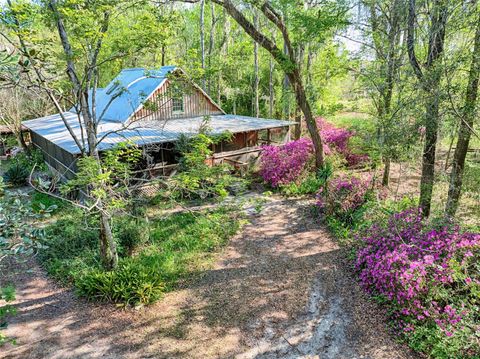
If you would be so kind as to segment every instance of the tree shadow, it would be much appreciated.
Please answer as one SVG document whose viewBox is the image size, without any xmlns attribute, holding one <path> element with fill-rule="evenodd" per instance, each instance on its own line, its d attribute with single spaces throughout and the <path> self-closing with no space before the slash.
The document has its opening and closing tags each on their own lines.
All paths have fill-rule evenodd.
<svg viewBox="0 0 480 359">
<path fill-rule="evenodd" d="M 7 358 L 173 358 L 228 358 L 232 357 L 257 358 L 279 357 L 279 353 L 286 353 L 284 357 L 298 357 L 297 349 L 330 352 L 322 346 L 329 345 L 328 337 L 342 336 L 341 348 L 366 341 L 364 335 L 355 333 L 356 315 L 350 302 L 358 300 L 364 305 L 363 294 L 341 262 L 345 256 L 310 213 L 311 202 L 302 203 L 284 200 L 265 207 L 263 212 L 253 217 L 241 233 L 231 240 L 212 269 L 198 273 L 175 291 L 167 294 L 160 302 L 137 311 L 130 309 L 118 309 L 110 304 L 95 304 L 76 297 L 72 291 L 56 287 L 45 278 L 45 274 L 33 263 L 34 273 L 18 273 L 13 276 L 20 296 L 17 316 L 13 318 L 8 332 L 18 337 L 18 347 L 10 346 L 0 349 L 0 356 Z M 331 325 L 319 331 L 307 332 L 302 328 L 314 319 L 326 324 L 330 319 Z M 298 342 L 292 344 L 282 339 L 280 333 L 295 335 L 305 334 Z M 376 307 L 361 309 L 371 314 Z M 379 330 L 378 324 L 369 330 Z"/>
</svg>

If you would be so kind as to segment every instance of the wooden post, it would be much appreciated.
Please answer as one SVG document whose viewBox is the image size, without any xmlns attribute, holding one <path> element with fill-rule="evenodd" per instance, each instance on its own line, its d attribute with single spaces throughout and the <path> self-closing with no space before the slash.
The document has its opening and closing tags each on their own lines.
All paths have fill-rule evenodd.
<svg viewBox="0 0 480 359">
<path fill-rule="evenodd" d="M 161 152 L 161 156 L 162 168 L 162 176 L 165 177 L 165 167 L 164 154 L 164 150 L 162 147 L 160 151 Z"/>
<path fill-rule="evenodd" d="M 271 143 L 271 136 L 270 129 L 267 129 L 267 144 L 270 145 Z"/>
</svg>

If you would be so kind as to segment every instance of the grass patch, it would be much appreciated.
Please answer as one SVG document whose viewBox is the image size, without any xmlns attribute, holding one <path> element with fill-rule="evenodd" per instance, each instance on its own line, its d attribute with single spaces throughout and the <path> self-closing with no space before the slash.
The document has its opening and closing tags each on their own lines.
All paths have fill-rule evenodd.
<svg viewBox="0 0 480 359">
<path fill-rule="evenodd" d="M 214 253 L 221 247 L 238 231 L 241 221 L 237 213 L 230 208 L 219 208 L 209 212 L 195 213 L 179 213 L 141 223 L 142 230 L 149 233 L 148 239 L 137 242 L 128 242 L 137 244 L 137 248 L 122 249 L 122 243 L 128 235 L 123 232 L 133 233 L 131 226 L 118 225 L 122 219 L 117 219 L 114 224 L 115 236 L 119 245 L 120 258 L 118 268 L 111 272 L 103 271 L 98 251 L 98 228 L 96 219 L 88 219 L 79 220 L 79 213 L 70 213 L 46 229 L 49 235 L 48 248 L 42 251 L 40 258 L 48 273 L 64 284 L 73 285 L 79 294 L 91 299 L 121 303 L 127 305 L 135 305 L 151 303 L 159 299 L 163 293 L 174 289 L 179 282 L 188 278 L 195 273 L 207 269 L 211 264 Z"/>
<path fill-rule="evenodd" d="M 373 118 L 370 114 L 366 113 L 358 112 L 341 112 L 333 116 L 327 118 L 328 121 L 339 127 L 351 129 L 357 131 L 361 133 L 375 133 L 375 122 Z"/>
</svg>

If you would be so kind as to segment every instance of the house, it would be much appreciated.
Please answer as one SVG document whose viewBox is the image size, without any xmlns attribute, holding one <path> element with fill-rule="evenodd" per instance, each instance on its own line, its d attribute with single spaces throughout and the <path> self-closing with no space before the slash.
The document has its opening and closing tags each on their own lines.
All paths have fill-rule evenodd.
<svg viewBox="0 0 480 359">
<path fill-rule="evenodd" d="M 97 119 L 98 148 L 100 152 L 105 151 L 122 142 L 131 141 L 144 149 L 145 165 L 150 175 L 168 175 L 176 165 L 178 156 L 175 152 L 174 144 L 182 135 L 191 136 L 199 133 L 201 128 L 208 127 L 211 134 L 219 134 L 229 130 L 233 135 L 232 142 L 223 142 L 215 146 L 211 163 L 226 162 L 236 165 L 241 165 L 260 154 L 260 144 L 288 141 L 290 128 L 292 122 L 227 114 L 198 86 L 189 80 L 185 73 L 179 68 L 174 66 L 164 66 L 157 70 L 148 70 L 141 68 L 125 69 L 104 88 L 96 89 L 94 107 Z M 75 175 L 77 158 L 81 155 L 81 150 L 65 125 L 64 118 L 68 123 L 70 128 L 76 138 L 84 143 L 85 134 L 80 121 L 81 117 L 75 107 L 66 112 L 23 122 L 24 126 L 30 131 L 32 144 L 42 152 L 46 161 L 51 168 L 66 178 L 70 178 Z"/>
</svg>

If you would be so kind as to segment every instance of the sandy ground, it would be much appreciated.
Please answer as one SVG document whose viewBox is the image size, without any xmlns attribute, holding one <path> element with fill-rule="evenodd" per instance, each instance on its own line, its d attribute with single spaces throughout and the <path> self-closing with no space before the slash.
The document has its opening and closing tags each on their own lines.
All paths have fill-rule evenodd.
<svg viewBox="0 0 480 359">
<path fill-rule="evenodd" d="M 30 270 L 1 276 L 0 281 L 14 280 L 18 291 L 17 305 L 19 313 L 13 319 L 6 333 L 17 338 L 18 345 L 0 348 L 0 357 L 7 358 L 349 358 L 416 358 L 406 347 L 397 343 L 387 332 L 385 314 L 380 307 L 368 300 L 353 278 L 346 256 L 310 213 L 311 203 L 299 201 L 271 200 L 260 214 L 251 214 L 251 221 L 219 256 L 214 267 L 193 279 L 155 305 L 139 310 L 116 308 L 112 305 L 94 305 L 77 298 L 71 291 L 56 287 L 34 263 L 29 264 Z"/>
</svg>

